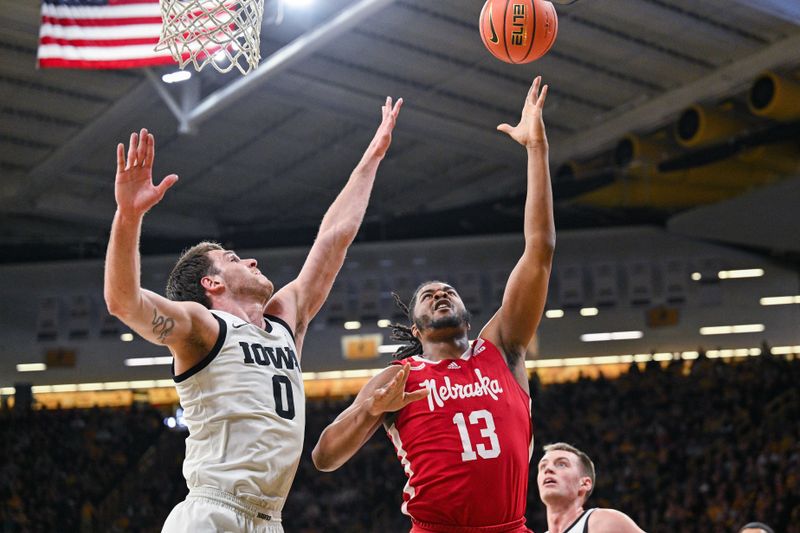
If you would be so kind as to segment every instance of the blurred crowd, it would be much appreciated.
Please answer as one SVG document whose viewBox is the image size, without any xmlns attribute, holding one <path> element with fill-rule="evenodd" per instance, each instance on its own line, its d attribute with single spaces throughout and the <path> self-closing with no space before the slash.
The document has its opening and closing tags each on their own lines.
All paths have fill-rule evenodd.
<svg viewBox="0 0 800 533">
<path fill-rule="evenodd" d="M 800 365 L 800 359 L 789 360 L 768 355 L 729 362 L 701 357 L 692 364 L 678 360 L 664 367 L 654 362 L 641 369 L 634 365 L 616 380 L 583 378 L 573 382 L 541 386 L 535 375 L 531 383 L 536 444 L 532 464 L 539 461 L 544 443 L 566 441 L 589 453 L 597 468 L 597 486 L 586 507 L 612 507 L 627 513 L 648 533 L 670 532 L 729 533 L 755 519 L 784 533 L 800 533 Z M 141 406 L 128 409 L 65 410 L 0 413 L 0 532 L 35 531 L 158 531 L 170 510 L 188 492 L 180 470 L 185 434 L 162 425 L 163 414 L 152 408 Z M 400 513 L 401 492 L 406 479 L 387 436 L 381 431 L 346 465 L 334 473 L 317 473 L 310 460 L 310 451 L 323 429 L 350 401 L 313 400 L 308 403 L 305 451 L 282 518 L 287 533 L 346 532 L 408 532 L 409 520 Z M 540 533 L 546 530 L 544 508 L 538 497 L 533 466 L 528 498 L 528 527 Z"/>
<path fill-rule="evenodd" d="M 636 367 L 616 380 L 585 380 L 534 388 L 534 421 L 538 443 L 534 461 L 541 457 L 541 445 L 554 440 L 570 442 L 590 454 L 597 468 L 596 490 L 586 505 L 616 508 L 632 516 L 643 529 L 651 533 L 667 532 L 734 533 L 743 524 L 757 519 L 784 533 L 800 533 L 800 388 L 800 361 L 766 356 L 728 364 L 719 359 L 699 358 L 687 373 L 682 361 L 676 361 L 665 369 L 651 362 L 642 373 Z M 536 532 L 546 530 L 543 510 L 534 487 L 529 493 L 528 508 L 529 523 Z"/>
<path fill-rule="evenodd" d="M 78 409 L 19 411 L 3 411 L 0 415 L 0 532 L 76 532 L 95 531 L 97 508 L 111 490 L 120 484 L 162 430 L 162 417 L 156 409 L 137 406 L 129 409 Z"/>
</svg>

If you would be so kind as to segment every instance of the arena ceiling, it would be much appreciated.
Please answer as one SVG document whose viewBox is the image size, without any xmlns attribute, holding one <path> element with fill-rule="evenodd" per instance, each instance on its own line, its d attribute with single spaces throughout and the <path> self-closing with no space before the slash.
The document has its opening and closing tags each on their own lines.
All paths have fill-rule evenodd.
<svg viewBox="0 0 800 533">
<path fill-rule="evenodd" d="M 791 79 L 800 63 L 800 8 L 793 0 L 582 0 L 559 6 L 559 36 L 549 55 L 529 65 L 507 65 L 493 58 L 482 45 L 476 26 L 483 0 L 317 0 L 304 8 L 286 8 L 280 25 L 268 22 L 276 0 L 268 0 L 262 36 L 262 68 L 246 77 L 207 70 L 181 84 L 164 85 L 159 78 L 174 68 L 97 71 L 35 69 L 40 14 L 38 3 L 2 0 L 0 50 L 0 262 L 101 256 L 114 210 L 115 144 L 140 127 L 148 127 L 157 138 L 156 175 L 178 172 L 182 180 L 145 219 L 144 252 L 174 252 L 200 238 L 214 238 L 235 247 L 308 244 L 327 205 L 332 201 L 371 138 L 386 94 L 406 99 L 390 154 L 381 167 L 362 239 L 393 239 L 521 230 L 525 151 L 494 129 L 498 123 L 515 120 L 532 77 L 540 73 L 551 87 L 546 110 L 553 174 L 567 162 L 571 170 L 553 178 L 559 228 L 667 221 L 676 212 L 796 178 L 798 123 L 755 118 L 747 111 L 746 94 L 758 75 L 770 69 Z M 762 172 L 727 184 L 724 169 L 710 178 L 691 175 L 659 189 L 661 174 L 639 175 L 622 168 L 613 150 L 629 132 L 660 142 L 660 161 L 684 172 L 765 144 L 782 149 L 790 164 L 765 178 Z M 698 102 L 738 119 L 737 125 L 703 145 L 681 149 L 669 135 L 682 110 Z M 304 46 L 284 49 L 298 38 Z M 677 189 L 683 201 L 669 200 Z"/>
</svg>

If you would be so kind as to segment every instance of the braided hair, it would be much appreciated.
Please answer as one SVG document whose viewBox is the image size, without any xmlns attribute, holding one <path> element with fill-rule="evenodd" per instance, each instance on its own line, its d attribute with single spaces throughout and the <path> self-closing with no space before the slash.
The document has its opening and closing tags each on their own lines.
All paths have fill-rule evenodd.
<svg viewBox="0 0 800 533">
<path fill-rule="evenodd" d="M 410 326 L 399 324 L 392 324 L 391 327 L 390 339 L 404 344 L 394 352 L 393 357 L 399 360 L 416 355 L 421 355 L 423 351 L 421 340 L 414 336 Z M 422 288 L 430 284 L 435 283 L 447 284 L 437 280 L 431 280 L 421 283 L 415 290 L 407 307 L 397 293 L 391 292 L 397 306 L 401 309 L 406 316 L 410 324 L 415 324 L 414 311 L 416 306 L 418 294 Z"/>
<path fill-rule="evenodd" d="M 422 343 L 418 338 L 414 336 L 411 327 L 397 323 L 391 325 L 390 339 L 404 344 L 394 352 L 393 358 L 400 360 L 415 355 L 421 355 L 423 351 Z M 396 304 L 413 324 L 413 309 L 415 305 L 417 293 L 419 289 L 417 289 L 412 297 L 410 304 L 411 310 L 402 301 L 399 295 L 393 291 L 392 294 Z"/>
</svg>

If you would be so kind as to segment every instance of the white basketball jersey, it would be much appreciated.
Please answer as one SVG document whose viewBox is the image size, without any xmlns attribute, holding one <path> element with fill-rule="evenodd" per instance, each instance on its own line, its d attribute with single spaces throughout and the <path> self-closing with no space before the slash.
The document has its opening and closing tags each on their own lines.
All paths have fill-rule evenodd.
<svg viewBox="0 0 800 533">
<path fill-rule="evenodd" d="M 219 338 L 208 356 L 191 369 L 174 378 L 188 429 L 183 473 L 189 488 L 210 487 L 228 492 L 255 504 L 278 511 L 282 508 L 294 478 L 301 455 L 305 428 L 305 401 L 302 375 L 292 333 L 284 322 L 272 316 L 265 317 L 267 329 L 262 329 L 229 313 L 213 310 L 220 327 Z"/>
<path fill-rule="evenodd" d="M 571 526 L 564 531 L 564 533 L 589 533 L 588 524 L 589 517 L 593 513 L 595 509 L 589 509 L 582 514 Z M 547 530 L 545 533 L 549 533 Z"/>
</svg>

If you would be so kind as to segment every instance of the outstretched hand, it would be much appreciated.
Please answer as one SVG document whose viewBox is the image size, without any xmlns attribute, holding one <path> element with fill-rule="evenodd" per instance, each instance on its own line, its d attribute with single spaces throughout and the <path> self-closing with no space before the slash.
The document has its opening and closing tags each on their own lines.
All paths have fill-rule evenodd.
<svg viewBox="0 0 800 533">
<path fill-rule="evenodd" d="M 396 374 L 392 380 L 388 382 L 385 386 L 377 389 L 369 400 L 370 403 L 368 411 L 372 416 L 378 416 L 384 413 L 397 411 L 411 403 L 426 398 L 429 392 L 427 388 L 420 389 L 409 393 L 405 391 L 405 387 L 410 371 L 410 365 L 404 364 L 402 370 Z"/>
<path fill-rule="evenodd" d="M 544 124 L 542 116 L 542 112 L 548 89 L 547 85 L 541 86 L 541 76 L 537 76 L 527 94 L 519 123 L 513 127 L 506 123 L 497 126 L 497 130 L 507 134 L 516 141 L 524 146 L 529 147 L 537 145 L 546 145 L 547 141 Z"/>
<path fill-rule="evenodd" d="M 115 184 L 115 196 L 119 212 L 130 215 L 141 216 L 161 200 L 166 192 L 179 178 L 176 174 L 171 174 L 165 177 L 158 185 L 154 185 L 152 178 L 152 170 L 154 158 L 154 136 L 143 128 L 139 134 L 132 132 L 126 160 L 123 143 L 119 143 L 117 147 L 117 168 Z"/>
<path fill-rule="evenodd" d="M 392 132 L 395 126 L 397 118 L 403 103 L 403 99 L 399 98 L 393 106 L 392 98 L 387 96 L 385 103 L 382 107 L 382 121 L 369 147 L 379 159 L 384 157 L 391 143 L 392 137 Z"/>
</svg>

